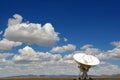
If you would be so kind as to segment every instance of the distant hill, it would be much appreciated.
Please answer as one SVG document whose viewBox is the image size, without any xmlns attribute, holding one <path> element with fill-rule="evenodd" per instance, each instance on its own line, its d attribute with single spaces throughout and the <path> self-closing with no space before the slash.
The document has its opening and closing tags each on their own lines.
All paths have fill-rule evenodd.
<svg viewBox="0 0 120 80">
<path fill-rule="evenodd" d="M 102 75 L 98 77 L 105 78 L 120 78 L 120 74 L 114 74 L 112 75 Z"/>
<path fill-rule="evenodd" d="M 77 75 L 21 75 L 19 76 L 11 76 L 6 78 L 77 78 L 79 76 Z M 98 76 L 94 75 L 89 75 L 90 77 L 103 78 L 120 78 L 120 74 L 115 74 L 113 75 L 102 75 Z"/>
<path fill-rule="evenodd" d="M 11 76 L 6 78 L 76 78 L 78 76 L 76 75 L 21 75 L 19 76 Z"/>
</svg>

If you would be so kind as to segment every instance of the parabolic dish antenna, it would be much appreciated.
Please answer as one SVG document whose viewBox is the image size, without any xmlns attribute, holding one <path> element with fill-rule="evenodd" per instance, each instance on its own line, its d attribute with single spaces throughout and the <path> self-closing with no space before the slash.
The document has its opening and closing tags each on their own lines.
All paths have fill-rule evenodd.
<svg viewBox="0 0 120 80">
<path fill-rule="evenodd" d="M 95 66 L 99 64 L 100 62 L 98 58 L 94 56 L 83 53 L 77 53 L 73 55 L 73 59 L 79 64 L 83 64 L 87 66 L 87 65 L 93 67 L 91 66 Z"/>
<path fill-rule="evenodd" d="M 87 73 L 91 67 L 98 65 L 100 62 L 98 58 L 92 55 L 89 55 L 85 53 L 77 53 L 73 55 L 73 59 L 79 64 L 78 68 L 80 69 L 79 78 L 78 79 L 80 80 L 80 73 L 82 73 L 82 77 L 81 75 L 82 80 L 89 80 L 87 79 L 92 80 L 92 78 L 88 77 L 88 74 Z"/>
</svg>

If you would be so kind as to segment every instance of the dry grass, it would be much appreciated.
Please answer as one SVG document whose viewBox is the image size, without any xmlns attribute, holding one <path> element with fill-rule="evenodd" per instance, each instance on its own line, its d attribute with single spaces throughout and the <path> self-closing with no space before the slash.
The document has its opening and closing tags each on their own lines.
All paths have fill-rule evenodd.
<svg viewBox="0 0 120 80">
<path fill-rule="evenodd" d="M 3 78 L 5 79 L 0 79 L 1 80 L 76 80 L 78 79 L 70 78 Z M 120 80 L 120 78 L 95 78 L 92 80 Z"/>
</svg>

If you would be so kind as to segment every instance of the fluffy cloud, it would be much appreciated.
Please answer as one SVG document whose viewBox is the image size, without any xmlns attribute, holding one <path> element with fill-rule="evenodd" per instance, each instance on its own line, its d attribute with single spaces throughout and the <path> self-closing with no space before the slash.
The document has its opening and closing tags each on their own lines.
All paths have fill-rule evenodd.
<svg viewBox="0 0 120 80">
<path fill-rule="evenodd" d="M 95 55 L 96 57 L 102 60 L 108 59 L 110 58 L 106 55 L 108 54 L 102 53 L 97 54 L 99 55 Z"/>
<path fill-rule="evenodd" d="M 94 46 L 90 44 L 87 44 L 83 46 L 79 49 L 84 50 L 86 50 Z"/>
<path fill-rule="evenodd" d="M 120 42 L 111 42 L 112 45 L 116 46 L 116 47 L 110 50 L 104 51 L 101 50 L 97 48 L 93 48 L 93 45 L 88 44 L 83 46 L 84 47 L 81 47 L 79 52 L 81 52 L 94 55 L 100 59 L 104 60 L 102 59 L 108 59 L 119 60 L 120 58 Z"/>
<path fill-rule="evenodd" d="M 2 60 L 4 61 L 1 63 L 3 63 L 7 62 L 1 66 L 5 65 L 7 66 L 1 67 L 0 65 L 0 76 L 5 76 L 26 75 L 32 74 L 37 75 L 60 75 L 64 74 L 71 75 L 78 75 L 79 71 L 77 63 L 76 64 L 72 57 L 73 55 L 74 54 L 69 54 L 62 57 L 62 55 L 60 54 L 52 54 L 47 52 L 43 53 L 45 52 L 37 52 L 32 48 L 28 46 L 24 47 L 23 49 L 19 49 L 19 54 L 14 55 L 12 59 L 13 60 L 8 61 L 8 60 L 6 61 Z M 99 74 L 97 75 L 105 74 L 109 74 L 107 73 L 114 74 L 119 74 L 120 72 L 120 67 L 116 65 L 108 63 L 109 62 L 101 62 L 99 66 L 93 67 L 95 68 L 90 69 L 89 74 L 93 74 L 94 75 Z M 10 56 L 10 54 L 6 55 L 1 54 L 0 57 L 2 59 L 6 59 L 5 60 L 7 59 L 5 58 Z"/>
<path fill-rule="evenodd" d="M 111 50 L 108 50 L 106 57 L 107 57 L 111 59 L 115 59 L 120 60 L 120 48 L 115 48 Z"/>
<path fill-rule="evenodd" d="M 120 48 L 120 41 L 113 41 L 115 42 L 112 42 L 110 43 L 118 48 Z"/>
<path fill-rule="evenodd" d="M 31 74 L 36 75 L 65 75 L 63 74 L 71 75 L 71 74 L 75 75 L 76 74 L 77 75 L 78 74 L 78 70 L 76 64 L 72 63 L 74 64 L 66 63 L 68 64 L 63 63 L 59 63 L 53 64 L 51 62 L 47 64 L 47 62 L 45 65 L 39 64 L 41 63 L 33 63 L 26 65 L 17 65 L 19 64 L 12 66 L 6 66 L 0 70 L 0 78 L 2 76 L 3 77 L 7 76 L 11 76 L 15 75 L 13 76 L 22 75 L 27 75 Z M 40 66 L 42 65 L 42 67 Z"/>
<path fill-rule="evenodd" d="M 23 74 L 21 75 L 25 74 L 26 75 L 30 73 L 36 75 L 58 75 L 65 74 L 70 75 L 71 73 L 73 74 L 77 74 L 78 70 L 77 72 L 77 69 L 75 69 L 77 65 L 73 60 L 72 57 L 73 54 L 65 55 L 67 56 L 62 57 L 62 55 L 58 54 L 53 54 L 46 52 L 47 53 L 40 52 L 36 52 L 35 50 L 28 46 L 24 47 L 26 48 L 20 49 L 19 48 L 19 53 L 18 55 L 14 55 L 12 61 L 12 65 L 10 65 L 7 67 L 2 68 L 0 71 L 1 74 L 1 72 L 6 73 L 2 71 L 4 71 L 8 70 L 6 74 L 7 75 L 11 76 L 12 75 L 19 75 Z M 0 75 L 0 76 L 4 76 L 2 75 Z"/>
<path fill-rule="evenodd" d="M 95 67 L 94 68 L 90 70 L 89 74 L 96 75 L 106 75 L 104 74 L 108 75 L 115 74 L 120 74 L 120 67 L 117 65 L 116 65 L 109 63 L 105 62 L 101 62 L 101 64 L 99 66 Z"/>
<path fill-rule="evenodd" d="M 85 45 L 80 48 L 80 52 L 86 53 L 87 54 L 96 55 L 102 53 L 102 51 L 101 50 L 97 48 L 93 48 L 93 45 L 89 44 L 87 44 Z"/>
<path fill-rule="evenodd" d="M 19 53 L 19 55 L 15 55 L 13 58 L 13 61 L 16 63 L 24 63 L 25 64 L 31 62 L 38 61 L 42 62 L 47 61 L 56 61 L 60 59 L 61 59 L 61 55 L 59 54 L 52 55 L 51 53 L 45 52 L 47 53 L 39 52 L 35 52 L 31 47 L 27 46 L 24 48 L 19 50 L 20 55 Z"/>
<path fill-rule="evenodd" d="M 36 75 L 44 75 L 42 74 L 47 75 L 63 75 L 61 74 L 65 75 L 63 74 L 70 75 L 78 75 L 79 73 L 79 69 L 77 68 L 77 64 L 75 62 L 71 63 L 67 63 L 69 62 L 62 60 L 60 61 L 55 63 L 50 61 L 48 62 L 50 63 L 43 63 L 37 62 L 39 63 L 32 63 L 24 65 L 20 64 L 19 66 L 19 64 L 15 64 L 10 66 L 5 66 L 5 67 L 0 69 L 0 76 L 6 76 L 25 75 L 33 74 Z M 108 75 L 115 74 L 120 74 L 120 70 L 119 66 L 112 64 L 104 62 L 105 63 L 101 64 L 100 65 L 90 69 L 89 74 L 91 75 L 95 75 L 110 74 Z"/>
<path fill-rule="evenodd" d="M 107 52 L 101 53 L 97 56 L 100 57 L 103 59 L 111 59 L 120 60 L 120 42 L 112 42 L 110 43 L 116 47 L 111 50 L 110 50 L 105 51 Z"/>
<path fill-rule="evenodd" d="M 4 39 L 0 41 L 0 50 L 11 50 L 12 47 L 20 46 L 22 43 L 21 42 L 17 42 L 6 40 L 8 39 Z"/>
<path fill-rule="evenodd" d="M 51 49 L 53 50 L 50 50 L 50 52 L 55 53 L 62 53 L 68 51 L 72 51 L 76 49 L 76 46 L 71 44 L 66 45 L 61 47 L 55 47 Z"/>
<path fill-rule="evenodd" d="M 5 58 L 12 56 L 14 54 L 8 53 L 0 53 L 0 64 L 3 63 L 5 63 L 7 59 Z"/>
<path fill-rule="evenodd" d="M 10 18 L 8 21 L 8 27 L 11 26 L 18 24 L 20 24 L 21 23 L 23 18 L 21 18 L 23 17 L 17 14 L 14 14 L 13 17 L 15 18 Z"/>
<path fill-rule="evenodd" d="M 67 55 L 66 55 L 62 58 L 65 60 L 73 60 L 73 54 L 69 54 Z"/>
<path fill-rule="evenodd" d="M 4 37 L 9 40 L 23 42 L 32 43 L 41 45 L 46 46 L 50 46 L 54 44 L 55 42 L 59 41 L 58 33 L 54 31 L 54 29 L 52 25 L 53 24 L 47 23 L 42 27 L 41 24 L 33 23 L 26 23 L 22 22 L 22 18 L 23 19 L 21 15 L 16 14 L 12 16 L 14 17 L 12 19 L 11 17 L 8 21 L 8 28 L 5 30 Z"/>
</svg>

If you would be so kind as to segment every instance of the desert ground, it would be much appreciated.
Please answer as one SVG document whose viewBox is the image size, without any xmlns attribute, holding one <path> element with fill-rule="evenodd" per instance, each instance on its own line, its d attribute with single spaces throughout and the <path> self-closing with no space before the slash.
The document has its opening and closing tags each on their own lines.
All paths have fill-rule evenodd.
<svg viewBox="0 0 120 80">
<path fill-rule="evenodd" d="M 0 78 L 0 80 L 76 80 L 78 79 L 72 78 Z M 120 78 L 93 78 L 93 80 L 120 80 Z"/>
</svg>

